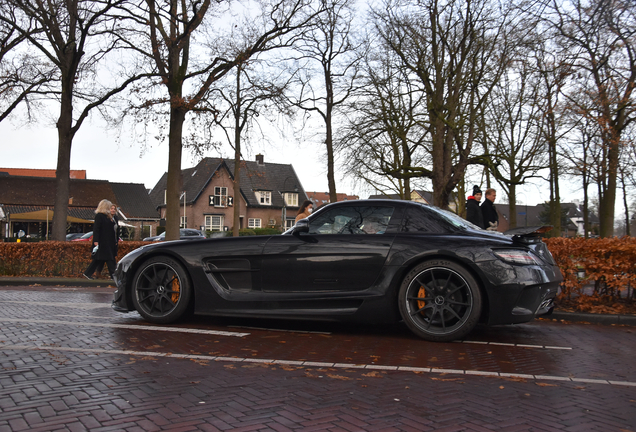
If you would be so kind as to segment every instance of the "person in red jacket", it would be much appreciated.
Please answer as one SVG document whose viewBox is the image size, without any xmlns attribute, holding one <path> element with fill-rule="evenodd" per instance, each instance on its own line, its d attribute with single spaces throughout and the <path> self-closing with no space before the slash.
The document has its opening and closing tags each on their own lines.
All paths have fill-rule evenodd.
<svg viewBox="0 0 636 432">
<path fill-rule="evenodd" d="M 473 188 L 473 194 L 467 198 L 466 209 L 466 220 L 481 228 L 485 228 L 481 209 L 480 208 L 480 203 L 482 196 L 482 191 L 476 184 Z"/>
</svg>

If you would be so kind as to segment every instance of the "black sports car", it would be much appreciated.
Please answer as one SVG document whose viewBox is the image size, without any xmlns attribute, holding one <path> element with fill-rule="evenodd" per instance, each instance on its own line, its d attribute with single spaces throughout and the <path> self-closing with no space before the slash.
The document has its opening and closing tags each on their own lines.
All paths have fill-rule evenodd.
<svg viewBox="0 0 636 432">
<path fill-rule="evenodd" d="M 536 228 L 518 229 L 511 236 L 481 230 L 452 213 L 414 202 L 387 200 L 360 200 L 334 203 L 320 209 L 281 235 L 166 242 L 144 246 L 126 255 L 119 263 L 114 278 L 117 284 L 112 307 L 121 312 L 136 310 L 147 320 L 154 323 L 171 323 L 190 311 L 203 315 L 242 316 L 322 320 L 344 320 L 379 323 L 403 320 L 414 333 L 427 340 L 446 341 L 463 338 L 480 322 L 491 324 L 523 323 L 551 311 L 562 276 L 545 244 L 539 238 Z"/>
</svg>

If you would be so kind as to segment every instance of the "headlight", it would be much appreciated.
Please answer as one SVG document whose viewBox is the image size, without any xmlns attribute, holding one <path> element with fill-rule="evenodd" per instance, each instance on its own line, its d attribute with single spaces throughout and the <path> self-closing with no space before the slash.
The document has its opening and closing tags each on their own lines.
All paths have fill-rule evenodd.
<svg viewBox="0 0 636 432">
<path fill-rule="evenodd" d="M 515 264 L 528 265 L 540 265 L 541 263 L 538 258 L 531 251 L 517 250 L 512 249 L 510 250 L 493 250 L 493 253 L 500 259 L 506 262 Z"/>
</svg>

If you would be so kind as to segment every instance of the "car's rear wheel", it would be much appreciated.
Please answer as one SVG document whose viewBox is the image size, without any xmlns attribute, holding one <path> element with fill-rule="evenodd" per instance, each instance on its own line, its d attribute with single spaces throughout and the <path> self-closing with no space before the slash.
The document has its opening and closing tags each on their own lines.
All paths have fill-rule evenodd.
<svg viewBox="0 0 636 432">
<path fill-rule="evenodd" d="M 135 308 L 143 318 L 150 322 L 163 324 L 173 322 L 182 317 L 188 308 L 192 292 L 189 280 L 183 266 L 173 259 L 166 257 L 154 257 L 143 263 L 136 273 L 133 282 L 132 300 Z"/>
<path fill-rule="evenodd" d="M 401 285 L 398 297 L 400 313 L 407 326 L 416 334 L 424 339 L 432 341 L 450 341 L 460 339 L 467 335 L 476 325 L 480 317 L 482 305 L 482 298 L 477 282 L 463 267 L 453 262 L 445 260 L 431 260 L 417 266 L 407 274 Z"/>
</svg>

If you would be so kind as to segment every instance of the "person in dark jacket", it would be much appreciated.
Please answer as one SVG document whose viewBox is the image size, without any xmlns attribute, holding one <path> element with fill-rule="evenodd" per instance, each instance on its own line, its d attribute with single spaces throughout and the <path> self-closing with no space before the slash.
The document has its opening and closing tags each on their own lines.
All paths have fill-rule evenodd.
<svg viewBox="0 0 636 432">
<path fill-rule="evenodd" d="M 466 210 L 466 220 L 481 228 L 485 228 L 481 209 L 480 208 L 480 203 L 482 196 L 482 191 L 476 184 L 473 188 L 473 192 L 472 195 L 467 197 Z"/>
<path fill-rule="evenodd" d="M 487 230 L 497 231 L 498 223 L 498 214 L 494 204 L 496 197 L 496 193 L 495 189 L 490 188 L 486 190 L 484 202 L 481 205 L 483 220 L 484 225 Z"/>
<path fill-rule="evenodd" d="M 96 215 L 93 227 L 93 234 L 91 250 L 92 252 L 92 261 L 82 275 L 89 279 L 93 279 L 93 275 L 96 271 L 101 272 L 105 263 L 107 265 L 111 278 L 115 272 L 116 264 L 116 257 L 118 242 L 118 224 L 111 211 L 112 203 L 108 200 L 104 199 L 99 204 L 95 211 Z"/>
</svg>

